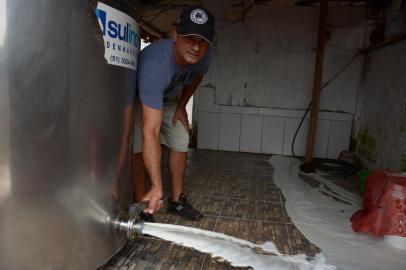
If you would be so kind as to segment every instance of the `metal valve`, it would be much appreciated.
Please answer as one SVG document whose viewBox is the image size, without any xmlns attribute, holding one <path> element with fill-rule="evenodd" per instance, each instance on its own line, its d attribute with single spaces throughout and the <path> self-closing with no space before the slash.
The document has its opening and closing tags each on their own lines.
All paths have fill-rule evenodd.
<svg viewBox="0 0 406 270">
<path fill-rule="evenodd" d="M 116 237 L 121 238 L 124 236 L 129 240 L 133 240 L 136 239 L 138 235 L 142 235 L 143 226 L 144 222 L 139 219 L 139 214 L 148 204 L 148 202 L 140 202 L 142 203 L 137 203 L 130 205 L 128 213 L 124 212 L 119 213 L 119 215 L 114 220 L 110 220 L 111 225 L 113 233 Z"/>
</svg>

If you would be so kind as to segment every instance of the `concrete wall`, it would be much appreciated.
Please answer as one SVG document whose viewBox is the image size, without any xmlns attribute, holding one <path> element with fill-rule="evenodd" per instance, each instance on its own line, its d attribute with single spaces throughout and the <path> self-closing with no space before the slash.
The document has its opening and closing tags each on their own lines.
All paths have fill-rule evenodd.
<svg viewBox="0 0 406 270">
<path fill-rule="evenodd" d="M 232 6 L 232 1 L 216 1 L 206 0 L 206 6 L 216 15 L 218 27 L 218 38 L 215 50 L 215 56 L 209 71 L 198 92 L 197 104 L 198 148 L 291 155 L 290 145 L 298 123 L 311 99 L 313 79 L 318 16 L 318 8 L 286 6 L 254 6 L 246 15 L 245 20 L 235 22 L 239 9 Z M 316 146 L 316 156 L 337 158 L 339 152 L 348 148 L 350 138 L 353 115 L 356 109 L 356 100 L 362 63 L 358 58 L 339 78 L 322 91 L 320 110 L 327 111 L 321 119 Z M 356 8 L 332 8 L 329 12 L 329 27 L 332 36 L 327 42 L 325 57 L 324 82 L 328 81 L 334 74 L 352 58 L 358 48 L 363 47 L 365 36 L 365 27 L 358 27 L 365 24 L 363 18 L 364 10 Z M 295 150 L 300 155 L 304 154 L 307 131 L 307 120 L 298 137 Z M 235 16 L 234 21 L 229 18 Z"/>
<path fill-rule="evenodd" d="M 372 167 L 401 169 L 406 171 L 406 52 L 406 41 L 387 47 L 375 51 L 369 59 L 369 64 L 367 67 L 365 79 L 359 93 L 357 113 L 355 123 L 354 135 L 357 139 L 357 151 L 364 161 L 368 162 Z"/>
</svg>

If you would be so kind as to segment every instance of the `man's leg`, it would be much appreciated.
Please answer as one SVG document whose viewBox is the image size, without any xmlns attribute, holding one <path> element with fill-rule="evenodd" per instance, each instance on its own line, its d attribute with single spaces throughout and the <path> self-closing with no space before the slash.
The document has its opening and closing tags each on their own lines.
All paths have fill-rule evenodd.
<svg viewBox="0 0 406 270">
<path fill-rule="evenodd" d="M 169 154 L 168 166 L 169 166 L 172 190 L 172 197 L 169 198 L 167 210 L 178 214 L 188 220 L 198 220 L 203 217 L 190 203 L 189 198 L 183 193 L 184 189 L 184 177 L 186 165 L 189 137 L 189 133 L 180 121 L 178 121 L 174 124 L 172 123 L 174 112 L 176 108 L 176 104 L 164 106 L 163 117 L 161 128 L 160 138 L 161 144 L 165 145 L 170 149 Z"/>
<path fill-rule="evenodd" d="M 189 197 L 184 194 L 184 175 L 186 166 L 187 156 L 187 152 L 183 152 L 177 151 L 170 149 L 169 154 L 169 165 L 171 181 L 172 191 L 172 196 L 169 200 L 167 210 L 178 214 L 184 218 L 190 220 L 200 220 L 203 216 L 200 212 L 193 207 L 190 203 Z"/>
<path fill-rule="evenodd" d="M 131 155 L 133 156 L 132 157 L 133 164 L 132 168 L 133 196 L 133 200 L 136 202 L 140 202 L 144 196 L 146 192 L 145 189 L 145 168 L 142 155 L 142 152 Z"/>
<path fill-rule="evenodd" d="M 169 159 L 168 163 L 170 175 L 172 192 L 171 200 L 176 202 L 177 200 L 178 202 L 179 197 L 183 192 L 184 179 L 184 175 L 186 166 L 187 156 L 187 152 L 180 152 L 170 149 L 169 152 Z"/>
</svg>

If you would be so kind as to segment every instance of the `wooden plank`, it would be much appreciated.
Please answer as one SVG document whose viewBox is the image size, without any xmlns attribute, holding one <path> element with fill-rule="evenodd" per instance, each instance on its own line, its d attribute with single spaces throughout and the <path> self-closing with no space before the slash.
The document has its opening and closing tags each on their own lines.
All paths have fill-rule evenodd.
<svg viewBox="0 0 406 270">
<path fill-rule="evenodd" d="M 306 157 L 304 162 L 301 167 L 301 170 L 306 171 L 310 170 L 310 171 L 314 170 L 312 164 L 315 139 L 317 127 L 317 120 L 320 98 L 321 83 L 323 72 L 323 65 L 326 36 L 325 34 L 327 22 L 328 4 L 328 0 L 321 0 L 319 20 L 318 39 L 316 58 L 312 99 L 312 104 L 311 111 L 309 128 L 307 142 L 307 146 Z"/>
</svg>

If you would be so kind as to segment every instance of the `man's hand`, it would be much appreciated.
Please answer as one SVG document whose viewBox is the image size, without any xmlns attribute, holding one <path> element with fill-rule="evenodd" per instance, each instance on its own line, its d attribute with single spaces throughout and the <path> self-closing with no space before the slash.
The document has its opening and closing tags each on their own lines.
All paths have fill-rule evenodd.
<svg viewBox="0 0 406 270">
<path fill-rule="evenodd" d="M 174 114 L 174 116 L 172 122 L 173 125 L 176 125 L 176 122 L 179 121 L 182 123 L 188 133 L 189 131 L 189 126 L 188 115 L 186 111 L 185 107 L 181 106 L 179 108 L 179 105 Z"/>
<path fill-rule="evenodd" d="M 148 206 L 144 211 L 145 212 L 152 214 L 158 211 L 163 206 L 163 202 L 162 198 L 163 196 L 163 192 L 161 187 L 152 187 L 148 193 L 146 194 L 142 200 L 143 201 L 149 201 L 149 205 Z"/>
</svg>

